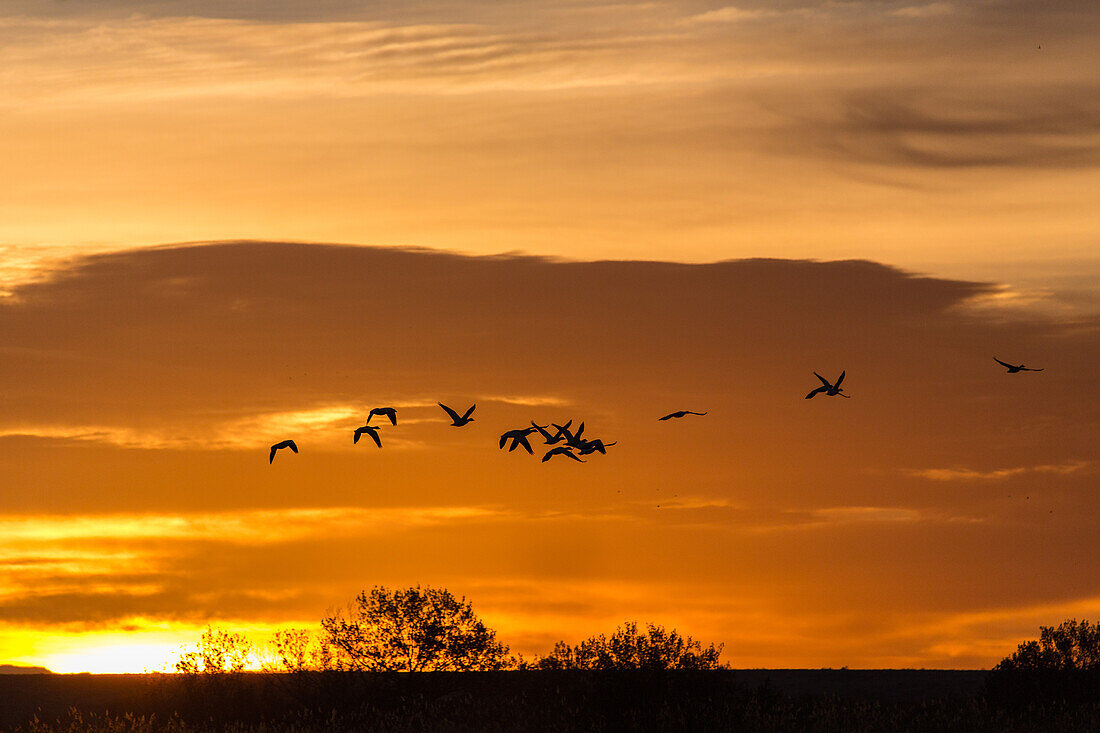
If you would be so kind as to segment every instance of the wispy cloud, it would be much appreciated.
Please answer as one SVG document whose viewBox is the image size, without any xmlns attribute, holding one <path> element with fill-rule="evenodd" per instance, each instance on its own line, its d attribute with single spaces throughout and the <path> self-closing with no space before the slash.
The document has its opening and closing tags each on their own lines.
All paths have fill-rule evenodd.
<svg viewBox="0 0 1100 733">
<path fill-rule="evenodd" d="M 908 474 L 935 481 L 986 480 L 999 480 L 1030 473 L 1048 473 L 1064 475 L 1076 473 L 1091 468 L 1093 461 L 1077 461 L 1072 463 L 1016 467 L 987 470 L 983 471 L 969 468 L 954 468 L 922 469 L 910 470 Z"/>
<path fill-rule="evenodd" d="M 513 515 L 501 509 L 473 506 L 375 508 L 349 507 L 296 508 L 209 513 L 169 514 L 49 515 L 0 515 L 0 535 L 6 544 L 94 539 L 138 540 L 151 538 L 209 540 L 249 544 L 262 544 L 286 542 L 307 537 L 454 523 L 499 520 Z"/>
</svg>

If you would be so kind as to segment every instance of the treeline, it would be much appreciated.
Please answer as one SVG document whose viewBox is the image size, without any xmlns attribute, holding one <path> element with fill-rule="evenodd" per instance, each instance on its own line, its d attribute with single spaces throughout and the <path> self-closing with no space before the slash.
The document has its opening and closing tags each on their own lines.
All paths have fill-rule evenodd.
<svg viewBox="0 0 1100 733">
<path fill-rule="evenodd" d="M 596 635 L 573 645 L 560 640 L 549 654 L 529 660 L 511 652 L 475 614 L 470 603 L 445 589 L 416 587 L 394 590 L 379 586 L 361 592 L 345 611 L 322 618 L 316 630 L 290 628 L 277 631 L 269 642 L 258 646 L 242 634 L 208 627 L 194 648 L 182 652 L 175 666 L 177 672 L 194 675 L 238 673 L 256 665 L 264 671 L 293 673 L 335 671 L 382 672 L 541 670 L 711 670 L 720 668 L 721 644 L 704 646 L 699 641 L 652 623 L 640 630 L 636 622 L 624 622 L 610 636 Z"/>
</svg>

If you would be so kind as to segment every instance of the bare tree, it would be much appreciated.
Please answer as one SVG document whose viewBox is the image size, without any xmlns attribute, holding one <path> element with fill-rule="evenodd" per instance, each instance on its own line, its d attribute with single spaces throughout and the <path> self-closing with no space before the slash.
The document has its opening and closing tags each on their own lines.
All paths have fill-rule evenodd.
<svg viewBox="0 0 1100 733">
<path fill-rule="evenodd" d="M 496 635 L 479 620 L 465 598 L 457 599 L 446 589 L 416 587 L 395 591 L 379 586 L 369 591 L 362 591 L 349 607 L 347 614 L 334 614 L 321 620 L 322 646 L 330 652 L 329 669 L 362 671 L 478 671 L 503 669 L 509 663 L 507 647 L 496 641 Z"/>
<path fill-rule="evenodd" d="M 175 666 L 177 672 L 185 674 L 221 674 L 242 672 L 247 665 L 253 647 L 243 634 L 213 628 L 208 626 L 194 650 L 182 652 Z"/>
</svg>

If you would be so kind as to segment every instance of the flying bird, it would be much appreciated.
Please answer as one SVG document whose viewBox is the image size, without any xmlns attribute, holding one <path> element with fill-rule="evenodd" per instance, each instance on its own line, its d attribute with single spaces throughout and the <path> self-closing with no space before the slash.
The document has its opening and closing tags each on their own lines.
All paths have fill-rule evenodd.
<svg viewBox="0 0 1100 733">
<path fill-rule="evenodd" d="M 372 418 L 376 416 L 381 416 L 388 417 L 394 427 L 397 425 L 396 409 L 392 407 L 388 407 L 384 408 L 372 408 L 365 423 L 369 425 Z"/>
<path fill-rule="evenodd" d="M 551 424 L 559 430 L 559 435 L 565 438 L 566 446 L 573 448 L 578 448 L 582 447 L 585 441 L 581 438 L 585 428 L 585 423 L 582 421 L 576 433 L 570 432 L 569 427 L 571 421 L 564 426 L 560 426 L 556 424 Z"/>
<path fill-rule="evenodd" d="M 438 405 L 449 415 L 452 420 L 452 426 L 457 427 L 462 427 L 475 419 L 470 416 L 476 407 L 476 404 L 472 405 L 463 416 L 459 416 L 457 412 L 440 402 Z"/>
<path fill-rule="evenodd" d="M 379 428 L 365 425 L 356 429 L 353 436 L 353 444 L 358 443 L 359 440 L 363 433 L 368 434 L 380 449 L 382 445 L 379 435 Z"/>
<path fill-rule="evenodd" d="M 1043 371 L 1043 368 L 1027 368 L 1024 364 L 1016 365 L 1009 364 L 1000 360 L 995 357 L 992 358 L 1003 366 L 1006 367 L 1007 373 L 1017 373 L 1023 371 Z"/>
<path fill-rule="evenodd" d="M 514 446 L 508 450 L 514 450 L 516 439 L 523 439 L 526 443 L 526 436 L 536 431 L 536 427 L 516 429 L 507 431 L 500 436 L 499 442 L 499 446 L 502 450 L 506 442 L 512 440 Z"/>
<path fill-rule="evenodd" d="M 564 446 L 560 446 L 549 451 L 541 458 L 541 462 L 546 462 L 556 455 L 564 455 L 578 462 L 586 462 L 573 453 L 571 448 Z"/>
<path fill-rule="evenodd" d="M 828 396 L 841 396 L 849 399 L 850 395 L 842 394 L 843 390 L 840 386 L 846 374 L 843 370 L 834 385 L 814 371 L 814 375 L 822 382 L 822 386 L 817 388 L 806 395 L 806 399 L 810 399 L 822 392 Z"/>
<path fill-rule="evenodd" d="M 270 447 L 269 462 L 270 465 L 273 461 L 277 451 L 284 448 L 289 448 L 296 454 L 299 452 L 294 440 L 285 440 L 275 444 Z"/>
<path fill-rule="evenodd" d="M 511 452 L 522 446 L 529 454 L 533 454 L 533 450 L 528 440 L 526 435 L 517 435 L 512 438 L 512 442 L 507 451 Z"/>
<path fill-rule="evenodd" d="M 561 441 L 564 437 L 562 432 L 563 428 L 559 426 L 557 433 L 551 437 L 550 433 L 545 429 L 550 426 L 540 426 L 532 421 L 532 426 L 541 434 L 544 439 L 545 444 L 552 445 Z M 564 428 L 568 428 L 573 421 L 571 420 L 565 424 Z"/>
<path fill-rule="evenodd" d="M 588 455 L 594 452 L 598 452 L 601 454 L 606 455 L 606 448 L 617 444 L 617 440 L 606 444 L 601 439 L 596 439 L 591 441 L 583 441 L 584 444 L 578 449 L 581 456 Z"/>
<path fill-rule="evenodd" d="M 666 421 L 675 418 L 681 418 L 687 415 L 695 415 L 702 416 L 707 414 L 707 411 L 701 412 L 695 412 L 688 410 L 681 410 L 666 415 L 657 419 L 660 421 Z"/>
</svg>

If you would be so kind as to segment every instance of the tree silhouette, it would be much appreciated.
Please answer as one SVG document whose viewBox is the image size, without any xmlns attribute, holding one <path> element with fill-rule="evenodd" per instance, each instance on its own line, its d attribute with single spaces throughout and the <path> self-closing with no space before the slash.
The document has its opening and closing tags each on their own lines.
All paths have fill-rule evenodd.
<svg viewBox="0 0 1100 733">
<path fill-rule="evenodd" d="M 177 673 L 196 675 L 201 674 L 221 674 L 242 672 L 245 668 L 252 650 L 252 645 L 243 634 L 216 629 L 208 626 L 194 650 L 181 653 L 180 657 L 175 666 Z"/>
<path fill-rule="evenodd" d="M 1010 708 L 1033 706 L 1066 706 L 1093 705 L 1100 696 L 1100 626 L 1069 618 L 1057 627 L 1040 627 L 1040 639 L 1020 643 L 1015 653 L 995 665 L 985 683 L 985 693 L 990 702 Z"/>
<path fill-rule="evenodd" d="M 1058 627 L 1040 627 L 1040 638 L 1019 644 L 1017 651 L 996 665 L 994 671 L 1078 670 L 1100 670 L 1100 627 L 1085 620 L 1079 622 L 1073 618 L 1062 622 Z"/>
<path fill-rule="evenodd" d="M 464 598 L 458 600 L 446 589 L 416 587 L 394 591 L 378 586 L 369 591 L 362 591 L 350 606 L 346 615 L 336 614 L 322 619 L 322 646 L 330 652 L 327 664 L 329 669 L 363 671 L 473 671 L 500 670 L 508 664 L 507 647 L 496 641 L 496 634 L 480 621 Z"/>
<path fill-rule="evenodd" d="M 662 626 L 647 624 L 646 634 L 639 633 L 637 622 L 626 622 L 616 629 L 610 638 L 600 635 L 582 641 L 574 647 L 560 640 L 550 654 L 537 660 L 534 666 L 540 669 L 572 669 L 607 670 L 646 669 L 650 670 L 687 669 L 701 670 L 718 668 L 722 645 L 711 644 L 706 648 L 689 636 L 682 636 L 674 629 L 668 632 Z"/>
</svg>

